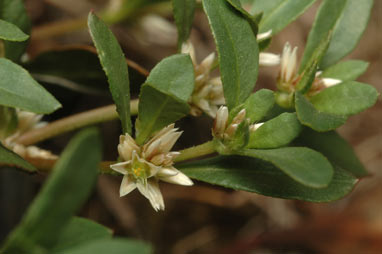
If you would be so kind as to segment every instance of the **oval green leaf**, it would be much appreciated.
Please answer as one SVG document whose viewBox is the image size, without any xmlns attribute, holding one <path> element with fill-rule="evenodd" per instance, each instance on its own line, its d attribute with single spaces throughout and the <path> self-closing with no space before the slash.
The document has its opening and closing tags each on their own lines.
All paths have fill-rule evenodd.
<svg viewBox="0 0 382 254">
<path fill-rule="evenodd" d="M 62 106 L 55 98 L 33 79 L 27 71 L 20 66 L 5 58 L 0 58 L 0 105 L 19 108 L 28 111 L 36 113 L 45 114 L 51 113 Z"/>
<path fill-rule="evenodd" d="M 312 202 L 330 202 L 341 198 L 351 192 L 358 180 L 350 174 L 338 167 L 335 167 L 334 176 L 330 183 L 327 187 L 318 189 L 305 186 L 295 181 L 271 164 L 254 158 L 238 156 L 222 156 L 214 158 L 175 166 L 180 170 L 191 178 L 229 188 L 257 193 L 263 195 L 288 199 L 294 199 Z"/>
<path fill-rule="evenodd" d="M 344 115 L 335 115 L 320 111 L 299 92 L 295 92 L 295 105 L 297 116 L 299 120 L 302 124 L 307 126 L 317 131 L 321 132 L 333 130 L 339 127 L 345 123 L 347 119 Z"/>
<path fill-rule="evenodd" d="M 5 21 L 0 19 L 0 39 L 11 41 L 18 41 L 18 42 L 27 40 L 30 37 L 22 31 L 16 26 L 11 23 Z"/>
<path fill-rule="evenodd" d="M 368 173 L 358 158 L 350 144 L 345 140 L 336 132 L 334 131 L 322 133 L 316 132 L 307 128 L 306 127 L 297 141 L 298 143 L 311 148 L 318 151 L 328 158 L 332 163 L 337 165 L 351 173 L 357 177 L 363 177 L 368 175 Z"/>
<path fill-rule="evenodd" d="M 160 91 L 164 93 L 169 94 L 183 101 L 187 102 L 191 95 L 193 91 L 194 87 L 194 68 L 193 64 L 189 55 L 183 54 L 177 54 L 166 58 L 160 61 L 151 71 L 146 81 L 148 83 L 155 88 Z"/>
<path fill-rule="evenodd" d="M 246 109 L 246 118 L 250 118 L 250 123 L 254 123 L 258 122 L 264 118 L 272 108 L 274 106 L 275 100 L 273 91 L 266 89 L 262 89 L 250 95 L 250 97 L 244 102 L 244 106 L 242 107 Z"/>
<path fill-rule="evenodd" d="M 180 50 L 183 43 L 186 42 L 190 34 L 192 26 L 194 15 L 196 4 L 196 0 L 172 0 L 173 11 L 174 17 L 178 32 L 178 50 Z"/>
<path fill-rule="evenodd" d="M 272 29 L 272 34 L 275 35 L 296 19 L 308 9 L 316 0 L 292 0 L 294 1 L 286 0 L 254 0 L 250 12 L 254 14 L 259 13 L 263 13 L 263 17 L 259 25 L 260 33 L 266 32 Z"/>
<path fill-rule="evenodd" d="M 136 141 L 138 144 L 142 144 L 155 132 L 187 115 L 190 109 L 188 103 L 177 98 L 170 94 L 164 93 L 147 83 L 142 86 L 139 101 L 140 101 L 138 111 L 138 119 L 136 123 L 136 132 L 137 130 Z"/>
<path fill-rule="evenodd" d="M 224 90 L 224 94 L 228 108 L 232 109 L 236 106 L 244 102 L 250 95 L 256 83 L 258 72 L 258 68 L 259 50 L 256 38 L 248 21 L 234 8 L 224 0 L 203 0 L 203 6 L 206 13 L 216 42 L 219 59 L 221 76 Z"/>
<path fill-rule="evenodd" d="M 240 151 L 239 154 L 242 155 L 257 158 L 269 162 L 299 183 L 314 188 L 322 188 L 328 186 L 333 176 L 333 167 L 323 155 L 311 149 L 304 147 L 284 147 L 286 148 L 271 149 L 267 150 L 247 149 Z"/>
<path fill-rule="evenodd" d="M 361 83 L 354 81 L 349 81 L 325 89 L 316 95 L 311 98 L 312 103 L 316 109 L 326 113 L 340 115 L 344 115 L 348 116 L 356 114 L 370 107 L 376 103 L 378 97 L 378 93 L 376 89 L 370 85 Z"/>
<path fill-rule="evenodd" d="M 367 25 L 369 18 L 371 9 L 373 4 L 373 0 L 365 0 L 361 1 L 357 0 L 325 0 L 322 4 L 318 12 L 308 39 L 302 62 L 304 66 L 323 37 L 326 37 L 329 32 L 332 31 L 332 39 L 326 54 L 323 58 L 320 67 L 324 69 L 336 63 L 354 49 L 363 33 Z"/>
<path fill-rule="evenodd" d="M 31 29 L 31 22 L 26 11 L 23 0 L 0 0 L 0 19 L 8 22 L 13 24 L 26 34 L 29 34 Z M 4 43 L 5 53 L 5 57 L 15 62 L 19 62 L 20 58 L 25 51 L 27 44 L 27 42 L 19 42 L 5 41 Z"/>
<path fill-rule="evenodd" d="M 321 77 L 326 78 L 332 78 L 341 80 L 342 82 L 355 80 L 364 73 L 367 69 L 369 64 L 366 62 L 359 60 L 350 60 L 348 61 L 340 62 L 325 69 L 321 75 Z"/>
<path fill-rule="evenodd" d="M 250 134 L 250 139 L 248 144 L 248 148 L 264 149 L 267 148 L 276 148 L 287 145 L 297 137 L 302 129 L 300 124 L 295 113 L 284 113 L 266 122 L 262 125 L 256 130 Z"/>
<path fill-rule="evenodd" d="M 130 116 L 130 88 L 127 63 L 124 55 L 116 38 L 104 22 L 98 18 L 95 14 L 91 12 L 88 17 L 88 25 L 90 33 L 98 53 L 99 58 L 108 79 L 110 91 L 117 108 L 118 113 L 121 121 L 123 133 L 127 133 L 131 134 L 132 126 Z"/>
<path fill-rule="evenodd" d="M 54 246 L 59 237 L 59 233 L 70 220 L 73 215 L 85 201 L 91 192 L 97 176 L 99 163 L 101 159 L 101 143 L 98 133 L 95 129 L 83 131 L 74 137 L 64 151 L 59 160 L 56 164 L 49 178 L 36 198 L 15 230 L 11 233 L 6 241 L 1 253 L 13 253 L 26 254 L 35 253 L 31 250 L 38 250 L 47 252 L 47 250 Z"/>
</svg>

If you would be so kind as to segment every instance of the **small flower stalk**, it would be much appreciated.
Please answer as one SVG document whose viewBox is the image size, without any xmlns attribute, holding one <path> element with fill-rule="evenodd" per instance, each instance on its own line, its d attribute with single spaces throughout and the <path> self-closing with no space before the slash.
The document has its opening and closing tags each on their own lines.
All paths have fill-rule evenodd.
<svg viewBox="0 0 382 254">
<path fill-rule="evenodd" d="M 191 115 L 195 116 L 199 116 L 203 112 L 212 117 L 215 117 L 219 106 L 225 104 L 222 82 L 220 77 L 211 77 L 210 74 L 213 69 L 216 62 L 217 61 L 215 53 L 213 52 L 206 57 L 200 64 L 197 63 L 195 54 L 195 50 L 192 44 L 189 42 L 182 45 L 182 53 L 189 54 L 191 58 L 194 65 L 195 75 L 195 87 L 192 95 L 190 100 L 191 110 Z"/>
<path fill-rule="evenodd" d="M 160 131 L 143 146 L 138 146 L 133 138 L 129 134 L 121 135 L 118 147 L 118 153 L 123 161 L 110 166 L 113 170 L 124 175 L 120 188 L 120 197 L 124 196 L 128 194 L 132 191 L 137 188 L 141 194 L 145 196 L 149 200 L 155 211 L 164 210 L 165 207 L 163 197 L 159 188 L 159 180 L 171 183 L 189 186 L 193 184 L 192 180 L 175 168 L 173 166 L 173 159 L 180 153 L 170 151 L 173 146 L 182 133 L 171 124 Z"/>
</svg>

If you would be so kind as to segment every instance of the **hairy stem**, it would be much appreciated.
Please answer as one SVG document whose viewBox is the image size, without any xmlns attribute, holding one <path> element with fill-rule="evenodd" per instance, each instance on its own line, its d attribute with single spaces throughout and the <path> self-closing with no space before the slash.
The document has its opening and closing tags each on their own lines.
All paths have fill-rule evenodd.
<svg viewBox="0 0 382 254">
<path fill-rule="evenodd" d="M 115 105 L 110 105 L 103 107 L 99 108 L 88 111 L 70 116 L 50 123 L 44 127 L 32 130 L 19 137 L 15 142 L 24 145 L 31 145 L 64 133 L 78 129 L 88 125 L 98 124 L 99 123 L 116 119 L 118 118 Z M 131 115 L 136 115 L 138 111 L 138 100 L 130 100 L 130 105 Z"/>
<path fill-rule="evenodd" d="M 180 155 L 174 159 L 174 162 L 179 162 L 188 160 L 208 155 L 212 154 L 216 152 L 215 147 L 214 141 L 208 141 L 208 142 L 192 147 L 179 151 Z"/>
</svg>

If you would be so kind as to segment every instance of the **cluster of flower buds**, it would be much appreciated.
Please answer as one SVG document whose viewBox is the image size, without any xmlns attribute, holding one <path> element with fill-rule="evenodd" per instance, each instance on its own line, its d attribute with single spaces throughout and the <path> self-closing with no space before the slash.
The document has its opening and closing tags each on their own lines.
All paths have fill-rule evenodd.
<svg viewBox="0 0 382 254">
<path fill-rule="evenodd" d="M 194 184 L 187 176 L 173 167 L 173 160 L 180 152 L 169 152 L 180 136 L 182 132 L 176 131 L 179 129 L 175 128 L 173 123 L 160 131 L 146 143 L 142 146 L 137 145 L 135 141 L 129 134 L 121 135 L 118 150 L 120 156 L 123 161 L 109 166 L 114 170 L 124 175 L 120 188 L 120 196 L 126 195 L 136 188 L 148 199 L 155 210 L 164 210 L 164 201 L 158 183 L 159 180 L 171 183 L 189 186 Z"/>
<path fill-rule="evenodd" d="M 38 115 L 32 112 L 22 111 L 17 109 L 15 112 L 15 122 L 17 122 L 17 126 L 11 132 L 6 135 L 1 135 L 0 142 L 6 147 L 25 159 L 32 160 L 36 159 L 53 160 L 57 159 L 57 156 L 53 154 L 49 151 L 39 148 L 35 146 L 26 146 L 17 143 L 17 139 L 22 135 L 27 132 L 31 130 L 45 126 L 47 122 L 41 122 L 42 115 Z M 1 114 L 2 118 L 7 117 L 6 114 Z M 8 111 L 8 115 L 13 113 L 10 111 Z M 10 121 L 6 124 L 10 127 Z M 0 121 L 4 121 L 1 118 Z M 4 110 L 4 107 L 1 108 Z"/>
<path fill-rule="evenodd" d="M 218 111 L 214 122 L 213 130 L 213 135 L 214 137 L 224 141 L 225 140 L 229 140 L 233 138 L 240 124 L 245 120 L 246 120 L 245 115 L 246 117 L 246 110 L 244 109 L 240 110 L 232 120 L 233 121 L 229 122 L 229 115 L 228 108 L 225 106 L 221 106 Z"/>
<path fill-rule="evenodd" d="M 210 116 L 215 117 L 219 106 L 225 104 L 222 82 L 220 77 L 211 77 L 210 74 L 217 60 L 214 51 L 210 54 L 199 64 L 197 63 L 196 58 L 194 46 L 189 42 L 182 44 L 182 53 L 189 54 L 191 58 L 194 65 L 195 75 L 195 87 L 192 95 L 190 100 L 191 110 L 191 115 L 198 116 L 204 112 Z"/>
</svg>

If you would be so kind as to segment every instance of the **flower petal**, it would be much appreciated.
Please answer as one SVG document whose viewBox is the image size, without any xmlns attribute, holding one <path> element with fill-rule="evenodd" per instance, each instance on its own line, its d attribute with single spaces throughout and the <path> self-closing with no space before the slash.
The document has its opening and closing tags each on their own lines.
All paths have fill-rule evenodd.
<svg viewBox="0 0 382 254">
<path fill-rule="evenodd" d="M 127 175 L 125 175 L 122 180 L 120 188 L 120 197 L 124 196 L 128 194 L 136 188 L 136 184 L 134 180 L 130 177 Z"/>
<path fill-rule="evenodd" d="M 146 185 L 142 183 L 138 182 L 137 183 L 137 187 L 141 194 L 145 196 L 150 202 L 155 211 L 162 210 L 164 210 L 164 202 L 163 197 L 159 188 L 158 182 L 154 179 L 149 179 L 151 180 L 148 180 Z"/>
<path fill-rule="evenodd" d="M 110 165 L 110 168 L 117 172 L 118 172 L 124 175 L 128 174 L 128 171 L 126 170 L 126 166 L 130 164 L 132 162 L 130 161 L 124 161 L 126 162 L 115 163 L 117 164 Z"/>
<path fill-rule="evenodd" d="M 160 178 L 160 180 L 171 183 L 176 184 L 182 185 L 189 186 L 193 185 L 193 183 L 191 179 L 187 176 L 181 172 L 177 170 L 178 172 L 179 173 L 174 176 L 164 177 Z"/>
<path fill-rule="evenodd" d="M 176 169 L 172 167 L 166 167 L 168 168 L 163 168 L 160 170 L 159 171 L 156 176 L 159 180 L 160 179 L 168 177 L 177 175 L 179 171 Z"/>
</svg>

